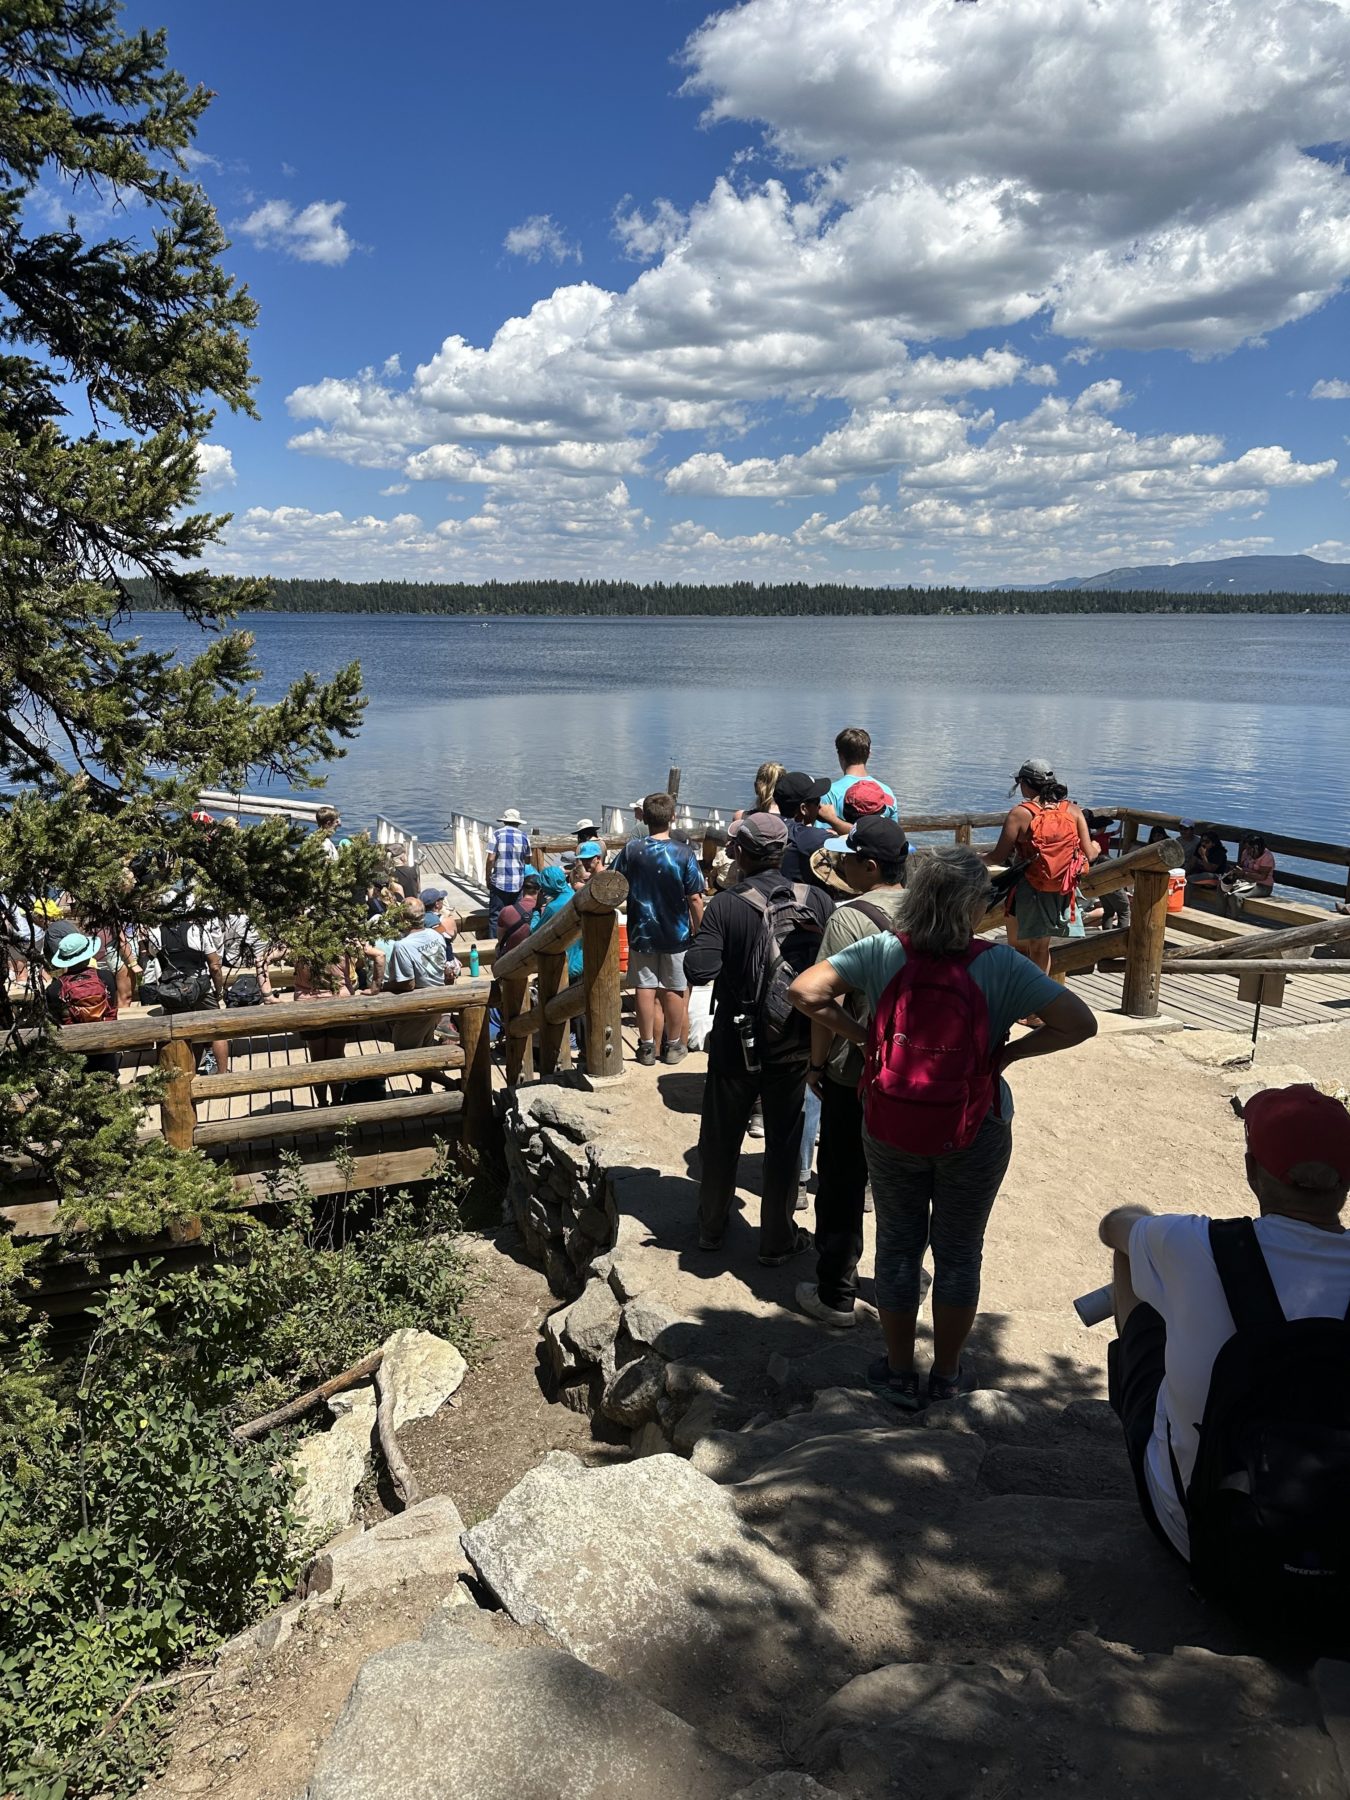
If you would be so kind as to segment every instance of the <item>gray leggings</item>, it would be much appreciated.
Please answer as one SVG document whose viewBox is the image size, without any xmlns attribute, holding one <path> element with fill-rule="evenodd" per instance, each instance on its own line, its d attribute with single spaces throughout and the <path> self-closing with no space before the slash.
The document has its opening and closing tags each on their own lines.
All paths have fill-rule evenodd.
<svg viewBox="0 0 1350 1800">
<path fill-rule="evenodd" d="M 956 1307 L 972 1307 L 978 1303 L 985 1227 L 1011 1156 L 1011 1122 L 989 1114 L 971 1146 L 939 1157 L 914 1156 L 862 1134 L 876 1211 L 875 1290 L 878 1307 L 904 1314 L 916 1312 L 920 1301 L 920 1274 L 924 1251 L 931 1237 L 934 1259 L 933 1302 Z"/>
</svg>

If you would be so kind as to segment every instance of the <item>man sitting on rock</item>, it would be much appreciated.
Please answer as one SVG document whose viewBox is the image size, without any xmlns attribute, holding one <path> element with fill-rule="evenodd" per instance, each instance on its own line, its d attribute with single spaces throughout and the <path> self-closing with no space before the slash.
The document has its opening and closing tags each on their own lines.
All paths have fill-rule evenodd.
<svg viewBox="0 0 1350 1800">
<path fill-rule="evenodd" d="M 1111 1403 L 1120 1417 L 1145 1519 L 1166 1546 L 1190 1563 L 1201 1588 L 1216 1545 L 1236 1543 L 1235 1528 L 1247 1533 L 1241 1555 L 1223 1553 L 1229 1567 L 1211 1571 L 1250 1588 L 1268 1551 L 1272 1594 L 1293 1575 L 1321 1575 L 1331 1567 L 1323 1551 L 1299 1568 L 1288 1546 L 1315 1542 L 1329 1492 L 1339 1495 L 1333 1534 L 1344 1538 L 1350 1458 L 1345 1451 L 1350 1408 L 1350 1240 L 1339 1218 L 1350 1190 L 1350 1114 L 1340 1102 L 1305 1084 L 1258 1092 L 1246 1104 L 1246 1177 L 1260 1209 L 1256 1219 L 1214 1221 L 1198 1216 L 1153 1216 L 1141 1205 L 1122 1205 L 1101 1220 L 1100 1238 L 1113 1252 L 1117 1336 L 1109 1357 Z"/>
</svg>

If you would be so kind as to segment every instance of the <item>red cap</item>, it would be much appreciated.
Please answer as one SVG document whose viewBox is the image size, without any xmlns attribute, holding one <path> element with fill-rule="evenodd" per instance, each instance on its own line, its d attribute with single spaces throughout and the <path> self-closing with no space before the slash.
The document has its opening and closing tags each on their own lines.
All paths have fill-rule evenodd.
<svg viewBox="0 0 1350 1800">
<path fill-rule="evenodd" d="M 860 779 L 847 789 L 843 798 L 843 806 L 855 819 L 884 813 L 891 803 L 886 791 L 876 782 L 869 779 Z"/>
<path fill-rule="evenodd" d="M 1304 1163 L 1319 1163 L 1333 1168 L 1342 1182 L 1350 1183 L 1350 1112 L 1341 1102 L 1305 1083 L 1260 1091 L 1245 1103 L 1243 1112 L 1248 1152 L 1261 1167 L 1281 1181 L 1294 1181 L 1292 1172 Z"/>
</svg>

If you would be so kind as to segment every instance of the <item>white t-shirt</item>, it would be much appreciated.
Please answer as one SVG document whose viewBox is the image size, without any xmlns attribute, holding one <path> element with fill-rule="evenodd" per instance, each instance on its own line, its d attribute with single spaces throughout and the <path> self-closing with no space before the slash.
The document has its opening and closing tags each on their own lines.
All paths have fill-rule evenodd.
<svg viewBox="0 0 1350 1800">
<path fill-rule="evenodd" d="M 1139 1298 L 1159 1311 L 1167 1326 L 1166 1367 L 1146 1459 L 1146 1482 L 1159 1520 L 1181 1555 L 1189 1557 L 1187 1521 L 1172 1480 L 1167 1433 L 1184 1485 L 1191 1481 L 1214 1361 L 1235 1328 L 1209 1246 L 1207 1217 L 1164 1216 L 1139 1219 L 1130 1232 L 1129 1247 L 1132 1283 Z M 1263 1216 L 1254 1221 L 1257 1237 L 1286 1318 L 1344 1317 L 1350 1300 L 1350 1234 L 1329 1232 L 1282 1216 Z"/>
</svg>

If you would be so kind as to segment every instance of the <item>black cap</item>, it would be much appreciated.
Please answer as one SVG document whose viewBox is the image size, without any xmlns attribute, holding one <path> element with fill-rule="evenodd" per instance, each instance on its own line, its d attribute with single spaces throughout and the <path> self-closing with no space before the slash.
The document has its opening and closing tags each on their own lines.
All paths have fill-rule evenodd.
<svg viewBox="0 0 1350 1800">
<path fill-rule="evenodd" d="M 883 863 L 897 863 L 907 856 L 910 846 L 903 827 L 897 822 L 878 815 L 868 815 L 856 821 L 852 826 L 845 842 L 847 851 Z"/>
<path fill-rule="evenodd" d="M 804 803 L 822 798 L 832 785 L 827 778 L 813 778 L 801 771 L 784 772 L 777 782 L 774 793 L 774 800 L 784 814 L 789 815 Z"/>
</svg>

